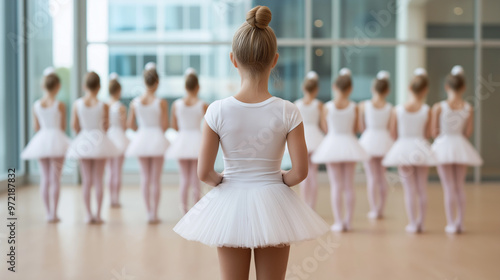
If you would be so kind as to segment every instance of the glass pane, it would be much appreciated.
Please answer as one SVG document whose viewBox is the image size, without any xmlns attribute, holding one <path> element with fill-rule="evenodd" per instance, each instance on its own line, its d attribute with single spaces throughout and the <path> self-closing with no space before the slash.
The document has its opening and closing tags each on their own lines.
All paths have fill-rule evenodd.
<svg viewBox="0 0 500 280">
<path fill-rule="evenodd" d="M 273 95 L 293 101 L 299 98 L 302 93 L 301 86 L 305 72 L 304 74 L 305 64 L 305 51 L 303 47 L 280 47 L 279 52 L 280 56 L 277 64 L 273 71 L 270 81 L 269 90 Z"/>
<path fill-rule="evenodd" d="M 57 95 L 57 99 L 66 104 L 66 134 L 71 135 L 70 124 L 70 114 L 73 98 L 73 94 L 71 90 L 71 77 L 73 69 L 73 44 L 71 38 L 73 38 L 73 1 L 64 1 L 54 2 L 56 6 L 50 7 L 51 1 L 36 0 L 32 5 L 27 4 L 27 18 L 34 18 L 38 15 L 47 15 L 47 22 L 37 28 L 36 34 L 27 41 L 28 62 L 27 69 L 27 82 L 28 82 L 26 102 L 30 112 L 25 120 L 28 133 L 25 135 L 28 141 L 34 134 L 32 119 L 31 109 L 35 101 L 43 96 L 44 92 L 40 85 L 42 81 L 44 69 L 48 67 L 54 67 L 57 74 L 61 80 L 61 89 Z M 78 171 L 74 165 L 66 160 L 63 170 L 63 175 L 73 175 Z M 30 168 L 30 174 L 38 174 L 38 162 L 32 161 L 29 166 Z M 57 9 L 58 12 L 50 15 L 45 14 L 51 9 Z"/>
<path fill-rule="evenodd" d="M 482 105 L 481 122 L 481 147 L 484 164 L 481 170 L 483 178 L 488 179 L 500 179 L 500 150 L 497 145 L 500 141 L 500 131 L 498 123 L 499 118 L 500 90 L 500 71 L 498 67 L 500 59 L 500 49 L 483 49 L 482 72 L 482 91 L 478 98 Z"/>
<path fill-rule="evenodd" d="M 325 102 L 332 99 L 332 84 L 334 80 L 338 75 L 338 71 L 345 66 L 352 71 L 353 86 L 353 90 L 351 94 L 351 99 L 356 102 L 371 98 L 371 84 L 377 73 L 381 70 L 389 71 L 391 75 L 391 92 L 387 99 L 391 103 L 395 103 L 395 83 L 397 78 L 396 67 L 396 51 L 394 47 L 368 47 L 361 50 L 353 49 L 354 47 L 338 47 L 334 48 L 318 47 L 313 47 L 312 60 L 312 70 L 316 71 L 320 77 L 320 89 L 318 98 Z"/>
<path fill-rule="evenodd" d="M 142 11 L 138 28 L 139 31 L 156 31 L 156 24 L 157 18 L 156 7 L 154 6 L 146 6 L 142 8 Z"/>
<path fill-rule="evenodd" d="M 169 31 L 174 30 L 182 30 L 183 24 L 183 10 L 181 6 L 174 6 L 170 5 L 165 7 L 165 30 Z"/>
<path fill-rule="evenodd" d="M 189 29 L 200 29 L 201 27 L 201 9 L 200 7 L 192 6 L 188 8 L 189 13 L 188 22 Z"/>
<path fill-rule="evenodd" d="M 500 17 L 498 16 L 500 12 L 500 1 L 496 0 L 482 0 L 483 5 L 482 14 L 482 34 L 483 38 L 488 39 L 500 39 Z"/>
<path fill-rule="evenodd" d="M 299 38 L 304 37 L 304 25 L 305 17 L 304 0 L 288 0 L 285 5 L 282 1 L 274 1 L 254 0 L 252 3 L 252 7 L 258 5 L 263 5 L 268 6 L 273 13 L 273 16 L 270 25 L 273 29 L 277 37 L 282 38 Z"/>
<path fill-rule="evenodd" d="M 174 75 L 181 76 L 184 72 L 185 68 L 187 68 L 184 62 L 184 55 L 172 54 L 170 55 L 166 55 L 165 58 L 165 64 L 166 74 L 169 75 Z"/>
<path fill-rule="evenodd" d="M 332 0 L 317 0 L 312 2 L 313 6 L 312 7 L 312 21 L 313 19 L 312 28 L 312 34 L 313 38 L 331 38 L 333 35 L 333 29 L 332 22 L 334 17 L 332 7 Z"/>
<path fill-rule="evenodd" d="M 109 30 L 110 34 L 114 33 L 129 32 L 137 30 L 137 14 L 136 9 L 138 8 L 134 5 L 126 4 L 119 4 L 112 1 L 109 6 Z"/>
<path fill-rule="evenodd" d="M 356 1 L 340 0 L 333 0 L 334 3 L 340 1 L 338 18 L 340 19 L 339 26 L 341 27 L 339 31 L 341 38 L 392 38 L 396 37 L 396 29 L 398 13 L 396 13 L 395 4 L 394 0 L 380 0 L 376 1 L 370 0 L 360 0 Z"/>
<path fill-rule="evenodd" d="M 0 37 L 0 65 L 5 69 L 10 69 L 7 71 L 1 70 L 0 85 L 0 117 L 0 180 L 6 180 L 9 168 L 15 168 L 17 176 L 22 175 L 19 153 L 21 148 L 20 129 L 19 94 L 20 90 L 19 71 L 20 66 L 18 61 L 21 48 L 21 44 L 23 39 L 16 37 L 18 33 L 18 1 L 8 1 L 0 3 L 0 15 L 2 18 L 0 25 L 0 30 L 2 34 L 8 34 Z"/>
<path fill-rule="evenodd" d="M 433 0 L 424 2 L 425 15 L 426 27 L 427 38 L 434 38 L 438 39 L 449 38 L 474 38 L 474 0 Z M 410 8 L 415 10 L 417 14 L 420 7 Z M 417 19 L 423 15 L 418 16 L 413 19 Z M 410 23 L 415 25 L 415 22 Z"/>
<path fill-rule="evenodd" d="M 137 56 L 132 54 L 118 53 L 114 53 L 109 55 L 109 66 L 110 72 L 115 72 L 122 76 L 137 76 Z"/>
</svg>

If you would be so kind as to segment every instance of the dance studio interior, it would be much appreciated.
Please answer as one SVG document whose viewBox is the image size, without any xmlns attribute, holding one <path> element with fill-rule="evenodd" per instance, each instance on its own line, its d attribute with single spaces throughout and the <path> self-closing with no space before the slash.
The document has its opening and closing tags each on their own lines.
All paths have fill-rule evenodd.
<svg viewBox="0 0 500 280">
<path fill-rule="evenodd" d="M 0 279 L 101 280 L 226 280 L 437 279 L 441 280 L 500 279 L 500 124 L 500 0 L 25 0 L 0 0 L 0 220 Z M 251 40 L 270 40 L 276 44 L 261 45 Z M 264 119 L 278 109 L 279 117 Z"/>
</svg>

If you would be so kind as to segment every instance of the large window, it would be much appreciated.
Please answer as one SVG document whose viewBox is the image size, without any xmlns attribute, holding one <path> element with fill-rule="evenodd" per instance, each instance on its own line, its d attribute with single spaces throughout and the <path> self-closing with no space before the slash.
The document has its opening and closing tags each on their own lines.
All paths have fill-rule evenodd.
<svg viewBox="0 0 500 280">
<path fill-rule="evenodd" d="M 5 180 L 8 168 L 14 168 L 17 170 L 16 175 L 22 174 L 22 170 L 19 158 L 20 146 L 21 144 L 19 140 L 22 134 L 21 117 L 20 111 L 22 103 L 22 95 L 17 94 L 20 90 L 20 52 L 22 48 L 19 35 L 19 22 L 18 14 L 19 6 L 17 1 L 2 1 L 0 4 L 0 32 L 2 35 L 0 39 L 0 133 L 0 180 Z"/>
<path fill-rule="evenodd" d="M 415 67 L 426 67 L 431 78 L 431 89 L 428 99 L 429 105 L 445 98 L 443 86 L 445 77 L 453 65 L 462 64 L 466 71 L 468 88 L 466 96 L 474 106 L 476 114 L 476 131 L 472 141 L 482 149 L 485 162 L 480 175 L 486 178 L 500 178 L 500 151 L 497 147 L 500 131 L 494 121 L 499 118 L 497 113 L 500 52 L 500 2 L 496 0 L 429 0 L 425 1 L 363 0 L 300 0 L 278 1 L 242 0 L 106 0 L 24 0 L 20 1 L 0 1 L 0 28 L 2 34 L 22 34 L 26 40 L 26 52 L 17 52 L 6 35 L 0 39 L 0 87 L 2 91 L 0 98 L 0 175 L 10 166 L 22 167 L 19 154 L 21 148 L 34 133 L 31 127 L 31 105 L 44 94 L 40 86 L 42 70 L 52 65 L 62 79 L 62 90 L 57 97 L 68 105 L 68 119 L 72 102 L 82 94 L 80 80 L 87 68 L 96 71 L 102 78 L 103 86 L 99 97 L 106 102 L 108 98 L 107 87 L 108 77 L 111 72 L 117 72 L 121 77 L 124 104 L 144 91 L 142 76 L 144 65 L 148 62 L 156 62 L 161 79 L 158 95 L 171 103 L 183 95 L 183 73 L 187 67 L 194 67 L 199 74 L 201 87 L 200 97 L 208 102 L 235 94 L 240 86 L 239 75 L 228 60 L 233 34 L 245 20 L 246 12 L 255 5 L 268 5 L 274 13 L 270 26 L 275 30 L 278 39 L 280 58 L 270 80 L 269 89 L 275 95 L 292 101 L 302 96 L 301 86 L 305 73 L 310 70 L 316 70 L 321 78 L 319 99 L 326 101 L 332 98 L 332 84 L 342 66 L 352 69 L 354 84 L 352 99 L 357 102 L 371 97 L 371 82 L 379 69 L 391 72 L 391 102 L 400 103 L 406 100 L 409 80 Z M 137 161 L 128 160 L 125 167 L 126 172 L 137 172 Z M 64 168 L 65 175 L 76 177 L 77 167 L 70 164 Z M 38 174 L 36 161 L 28 165 L 30 174 Z M 176 162 L 167 162 L 165 170 L 176 170 Z M 476 90 L 480 84 L 483 91 Z M 13 94 L 24 90 L 23 94 Z"/>
</svg>

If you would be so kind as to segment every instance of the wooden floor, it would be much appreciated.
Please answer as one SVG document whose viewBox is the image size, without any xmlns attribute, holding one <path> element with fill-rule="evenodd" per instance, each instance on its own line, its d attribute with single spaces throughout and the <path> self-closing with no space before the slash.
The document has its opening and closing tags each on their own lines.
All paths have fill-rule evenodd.
<svg viewBox="0 0 500 280">
<path fill-rule="evenodd" d="M 172 228 L 181 216 L 178 204 L 178 192 L 174 186 L 164 187 L 161 208 L 162 224 L 148 226 L 140 192 L 137 186 L 124 186 L 122 198 L 123 208 L 111 210 L 106 196 L 103 216 L 106 222 L 103 226 L 83 224 L 83 205 L 79 187 L 67 186 L 62 188 L 60 209 L 61 223 L 48 225 L 44 220 L 44 214 L 37 186 L 18 188 L 17 210 L 19 218 L 17 232 L 17 273 L 8 272 L 6 263 L 7 229 L 5 225 L 0 227 L 0 252 L 2 256 L 0 279 L 107 280 L 201 279 L 206 280 L 219 279 L 216 249 L 182 239 L 173 232 Z M 429 186 L 429 200 L 427 230 L 424 234 L 411 235 L 404 232 L 406 221 L 401 186 L 392 187 L 389 196 L 386 219 L 372 223 L 366 218 L 367 206 L 365 187 L 359 183 L 357 187 L 357 204 L 353 231 L 345 234 L 330 234 L 318 239 L 292 246 L 287 280 L 308 279 L 428 279 L 451 280 L 474 279 L 500 279 L 500 184 L 486 183 L 479 186 L 467 185 L 468 207 L 466 218 L 466 233 L 453 236 L 444 234 L 445 220 L 440 186 L 435 183 Z M 330 224 L 332 220 L 329 203 L 329 190 L 325 183 L 320 190 L 318 211 Z M 4 193 L 0 198 L 2 224 L 6 223 L 6 197 Z M 255 279 L 253 270 L 250 279 Z"/>
</svg>

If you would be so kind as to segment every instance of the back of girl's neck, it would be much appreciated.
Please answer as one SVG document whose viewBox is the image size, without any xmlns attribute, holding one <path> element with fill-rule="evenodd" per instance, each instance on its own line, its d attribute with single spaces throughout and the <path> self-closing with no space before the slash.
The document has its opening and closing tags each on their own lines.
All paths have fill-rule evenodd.
<svg viewBox="0 0 500 280">
<path fill-rule="evenodd" d="M 88 91 L 86 91 L 84 96 L 83 97 L 83 98 L 88 99 L 97 99 L 98 92 Z"/>
<path fill-rule="evenodd" d="M 55 93 L 45 92 L 41 99 L 43 100 L 52 101 L 56 100 L 56 97 L 57 93 Z"/>
<path fill-rule="evenodd" d="M 454 92 L 448 92 L 447 95 L 447 101 L 450 102 L 461 102 L 463 100 L 462 95 L 459 94 Z"/>
<path fill-rule="evenodd" d="M 307 104 L 311 102 L 315 99 L 315 95 L 314 97 L 311 93 L 305 92 L 304 93 L 303 101 Z"/>
</svg>

